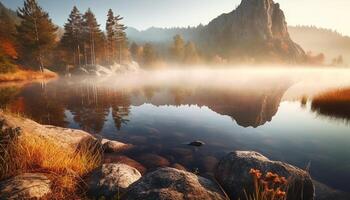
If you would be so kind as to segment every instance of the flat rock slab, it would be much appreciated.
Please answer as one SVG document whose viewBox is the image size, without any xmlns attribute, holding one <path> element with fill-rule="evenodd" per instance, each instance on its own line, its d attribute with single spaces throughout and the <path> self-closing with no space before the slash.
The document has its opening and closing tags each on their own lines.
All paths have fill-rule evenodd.
<svg viewBox="0 0 350 200">
<path fill-rule="evenodd" d="M 288 184 L 289 188 L 287 194 L 287 200 L 313 200 L 315 196 L 315 190 L 310 175 L 305 171 L 291 165 L 277 161 L 272 161 L 259 153 L 251 151 L 238 151 L 227 154 L 221 161 L 218 164 L 215 174 L 216 179 L 226 192 L 231 199 L 246 199 L 244 192 L 245 190 L 248 194 L 252 194 L 254 190 L 254 186 L 253 179 L 249 173 L 251 169 L 255 169 L 260 170 L 263 175 L 269 172 L 275 173 L 288 179 Z"/>
<path fill-rule="evenodd" d="M 33 121 L 32 120 L 16 116 L 12 114 L 8 114 L 0 111 L 0 120 L 3 120 L 5 125 L 10 128 L 20 128 L 24 134 L 40 136 L 41 137 L 50 139 L 57 142 L 57 144 L 65 148 L 76 148 L 80 144 L 89 140 L 95 140 L 95 138 L 90 134 L 86 132 L 79 130 L 65 128 L 55 127 L 57 126 L 42 125 Z"/>
<path fill-rule="evenodd" d="M 133 183 L 141 178 L 141 173 L 136 169 L 132 167 L 125 164 L 118 163 L 116 164 L 111 163 L 109 164 L 103 164 L 102 167 L 94 171 L 87 181 L 89 189 L 89 195 L 97 198 L 102 197 L 108 198 L 112 198 L 116 195 L 121 194 Z"/>
<path fill-rule="evenodd" d="M 45 174 L 38 174 L 26 173 L 9 179 L 4 181 L 0 182 L 0 200 L 11 199 L 37 199 L 42 198 L 51 193 L 51 182 Z"/>
<path fill-rule="evenodd" d="M 227 199 L 222 192 L 219 186 L 215 183 L 210 180 L 196 175 L 192 173 L 179 170 L 172 168 L 163 168 L 156 171 L 149 173 L 143 177 L 138 181 L 132 185 L 131 185 L 129 189 L 122 197 L 123 200 L 203 200 L 207 199 L 214 200 L 220 200 Z"/>
</svg>

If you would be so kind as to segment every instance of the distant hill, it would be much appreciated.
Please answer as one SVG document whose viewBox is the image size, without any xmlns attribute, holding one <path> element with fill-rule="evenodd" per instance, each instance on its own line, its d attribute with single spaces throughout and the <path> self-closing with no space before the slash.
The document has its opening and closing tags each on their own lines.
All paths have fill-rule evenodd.
<svg viewBox="0 0 350 200">
<path fill-rule="evenodd" d="M 340 55 L 342 55 L 345 61 L 345 63 L 350 64 L 350 36 L 344 36 L 330 29 L 318 28 L 314 26 L 290 26 L 289 31 L 291 38 L 303 47 L 305 51 L 311 51 L 315 53 L 324 53 L 328 62 L 332 59 Z"/>
</svg>

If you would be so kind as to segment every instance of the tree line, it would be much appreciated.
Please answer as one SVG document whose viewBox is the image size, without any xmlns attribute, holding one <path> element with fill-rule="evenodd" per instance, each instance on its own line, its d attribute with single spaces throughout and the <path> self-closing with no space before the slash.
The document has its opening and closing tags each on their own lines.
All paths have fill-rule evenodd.
<svg viewBox="0 0 350 200">
<path fill-rule="evenodd" d="M 126 27 L 120 22 L 123 18 L 119 15 L 115 15 L 111 9 L 107 12 L 106 30 L 102 31 L 91 8 L 82 14 L 77 7 L 73 8 L 64 27 L 64 34 L 60 38 L 58 34 L 58 28 L 52 21 L 48 13 L 41 8 L 36 0 L 25 0 L 23 7 L 17 10 L 17 15 L 19 19 L 19 23 L 15 23 L 15 20 L 10 18 L 6 12 L 1 12 L 0 21 L 1 30 L 0 31 L 0 72 L 9 72 L 15 70 L 18 65 L 23 67 L 43 71 L 45 67 L 56 66 L 50 69 L 58 71 L 64 71 L 71 70 L 78 67 L 87 67 L 97 65 L 112 65 L 116 63 L 121 64 L 130 60 L 127 38 L 125 31 Z"/>
<path fill-rule="evenodd" d="M 96 65 L 109 66 L 116 64 L 123 64 L 130 63 L 133 59 L 143 66 L 152 66 L 162 62 L 169 62 L 180 64 L 196 64 L 201 61 L 201 57 L 195 44 L 189 41 L 185 42 L 183 38 L 179 35 L 174 36 L 173 42 L 165 53 L 161 54 L 154 44 L 148 43 L 139 45 L 135 43 L 129 44 L 125 30 L 126 26 L 122 23 L 123 17 L 114 13 L 111 8 L 107 13 L 107 17 L 105 30 L 102 30 L 91 8 L 82 14 L 75 5 L 72 9 L 64 26 L 63 35 L 59 35 L 60 30 L 52 21 L 48 13 L 42 9 L 36 0 L 25 0 L 23 6 L 17 10 L 17 18 L 15 19 L 5 12 L 0 12 L 0 73 L 11 72 L 16 70 L 18 66 L 29 69 L 42 71 L 46 68 L 55 71 L 65 73 L 73 71 L 79 68 L 83 68 L 88 69 Z"/>
</svg>

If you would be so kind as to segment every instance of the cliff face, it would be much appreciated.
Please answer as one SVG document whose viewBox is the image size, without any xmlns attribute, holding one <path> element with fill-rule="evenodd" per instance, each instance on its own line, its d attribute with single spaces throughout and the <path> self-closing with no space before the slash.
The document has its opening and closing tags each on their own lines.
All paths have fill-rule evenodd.
<svg viewBox="0 0 350 200">
<path fill-rule="evenodd" d="M 206 26 L 202 32 L 202 41 L 207 41 L 208 47 L 215 47 L 212 49 L 225 57 L 244 57 L 259 60 L 277 60 L 291 62 L 302 62 L 305 58 L 305 53 L 301 47 L 292 41 L 289 35 L 287 26 L 284 14 L 279 5 L 272 0 L 242 0 L 241 4 L 235 10 L 230 13 L 222 15 L 213 20 Z"/>
</svg>

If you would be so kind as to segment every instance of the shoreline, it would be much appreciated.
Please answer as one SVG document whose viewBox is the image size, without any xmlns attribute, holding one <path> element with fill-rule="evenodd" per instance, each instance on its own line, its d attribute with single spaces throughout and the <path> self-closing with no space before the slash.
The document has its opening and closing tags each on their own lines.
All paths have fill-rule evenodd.
<svg viewBox="0 0 350 200">
<path fill-rule="evenodd" d="M 31 81 L 41 80 L 45 80 L 57 78 L 60 76 L 56 73 L 48 70 L 43 71 L 45 72 L 41 72 L 26 70 L 17 70 L 16 72 L 12 73 L 0 74 L 0 83 L 18 82 Z"/>
</svg>

